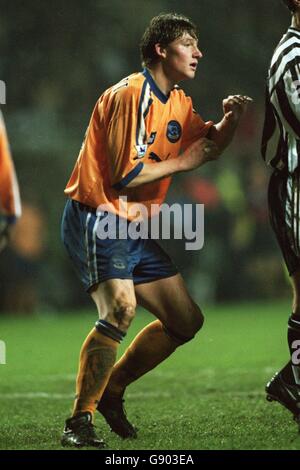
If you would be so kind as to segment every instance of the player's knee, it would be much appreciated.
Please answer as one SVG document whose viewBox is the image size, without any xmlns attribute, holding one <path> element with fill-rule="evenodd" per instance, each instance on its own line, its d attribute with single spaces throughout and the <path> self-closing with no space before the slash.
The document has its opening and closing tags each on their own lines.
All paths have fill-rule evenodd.
<svg viewBox="0 0 300 470">
<path fill-rule="evenodd" d="M 201 329 L 202 329 L 204 322 L 204 316 L 200 308 L 198 306 L 197 308 L 197 313 L 195 323 L 195 334 Z"/>
<path fill-rule="evenodd" d="M 135 315 L 136 304 L 132 302 L 127 301 L 123 299 L 116 299 L 112 307 L 111 315 L 114 322 L 121 331 L 127 331 Z"/>
<path fill-rule="evenodd" d="M 165 332 L 176 342 L 180 345 L 184 344 L 192 340 L 200 329 L 202 328 L 204 321 L 204 317 L 199 307 L 195 304 L 194 304 L 190 313 L 189 320 L 184 321 L 186 322 L 181 327 L 180 332 L 176 331 L 172 328 L 164 326 Z"/>
<path fill-rule="evenodd" d="M 197 304 L 193 303 L 190 308 L 188 318 L 183 326 L 182 331 L 187 338 L 190 338 L 186 341 L 189 341 L 193 339 L 198 332 L 202 327 L 204 322 L 204 318 L 203 314 L 201 310 L 198 306 Z"/>
<path fill-rule="evenodd" d="M 191 339 L 195 336 L 202 327 L 204 323 L 204 316 L 200 308 L 195 304 L 193 304 L 192 310 L 191 312 L 189 324 L 187 326 L 187 331 Z"/>
<path fill-rule="evenodd" d="M 128 329 L 135 315 L 135 306 L 131 305 L 122 305 L 115 311 L 115 315 L 117 318 L 118 323 L 119 321 L 119 326 L 120 330 L 125 331 Z"/>
</svg>

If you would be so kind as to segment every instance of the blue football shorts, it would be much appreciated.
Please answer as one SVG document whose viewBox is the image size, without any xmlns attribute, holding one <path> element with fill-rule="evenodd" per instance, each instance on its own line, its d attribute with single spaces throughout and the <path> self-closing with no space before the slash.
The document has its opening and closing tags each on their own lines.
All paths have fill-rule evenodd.
<svg viewBox="0 0 300 470">
<path fill-rule="evenodd" d="M 178 270 L 164 250 L 153 240 L 144 238 L 132 239 L 127 234 L 126 239 L 113 239 L 109 238 L 103 239 L 96 234 L 100 219 L 106 215 L 97 213 L 95 209 L 68 198 L 63 214 L 61 228 L 62 239 L 78 275 L 87 291 L 94 285 L 110 279 L 132 279 L 135 284 L 149 283 L 156 280 L 173 276 L 178 274 Z M 127 227 L 130 222 L 126 221 Z"/>
</svg>

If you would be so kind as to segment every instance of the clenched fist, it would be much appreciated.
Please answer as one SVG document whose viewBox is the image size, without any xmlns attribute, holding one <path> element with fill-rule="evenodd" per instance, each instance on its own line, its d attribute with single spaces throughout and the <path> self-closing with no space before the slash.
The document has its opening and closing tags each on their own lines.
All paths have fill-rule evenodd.
<svg viewBox="0 0 300 470">
<path fill-rule="evenodd" d="M 223 109 L 224 115 L 226 120 L 234 122 L 237 122 L 240 118 L 245 112 L 249 103 L 253 101 L 250 97 L 242 95 L 231 95 L 223 100 Z"/>
</svg>

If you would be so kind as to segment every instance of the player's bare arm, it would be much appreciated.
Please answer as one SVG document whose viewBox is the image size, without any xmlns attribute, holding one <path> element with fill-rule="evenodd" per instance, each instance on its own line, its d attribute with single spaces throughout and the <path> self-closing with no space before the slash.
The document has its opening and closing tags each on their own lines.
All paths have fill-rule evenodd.
<svg viewBox="0 0 300 470">
<path fill-rule="evenodd" d="M 219 156 L 227 147 L 233 139 L 235 132 L 241 118 L 247 110 L 248 104 L 253 101 L 250 97 L 241 95 L 232 95 L 223 100 L 223 107 L 224 117 L 220 122 L 212 127 L 209 133 L 209 139 L 205 138 L 201 138 L 193 144 L 178 158 L 171 160 L 160 162 L 155 165 L 151 164 L 145 164 L 139 175 L 130 182 L 127 187 L 135 187 L 171 176 L 177 173 L 193 170 L 201 166 L 209 161 L 216 160 Z"/>
<path fill-rule="evenodd" d="M 191 145 L 177 158 L 160 162 L 155 164 L 145 164 L 142 170 L 137 177 L 135 177 L 126 187 L 135 187 L 171 176 L 177 173 L 189 171 L 197 168 L 209 161 L 217 159 L 220 154 L 219 148 L 215 142 L 206 138 L 201 138 Z"/>
<path fill-rule="evenodd" d="M 212 127 L 210 131 L 209 136 L 218 146 L 221 152 L 222 153 L 228 146 L 231 142 L 234 136 L 236 130 L 241 118 L 246 111 L 249 104 L 253 101 L 250 97 L 242 95 L 231 95 L 223 100 L 223 108 L 224 116 L 222 120 L 217 124 Z"/>
</svg>

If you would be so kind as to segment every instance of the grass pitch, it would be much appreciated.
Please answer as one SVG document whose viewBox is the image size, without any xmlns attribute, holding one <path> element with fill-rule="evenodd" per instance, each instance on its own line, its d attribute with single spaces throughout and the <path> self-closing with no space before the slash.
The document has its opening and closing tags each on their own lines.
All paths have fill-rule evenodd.
<svg viewBox="0 0 300 470">
<path fill-rule="evenodd" d="M 132 450 L 257 449 L 300 449 L 300 438 L 290 414 L 278 404 L 265 401 L 264 386 L 273 373 L 282 366 L 288 358 L 288 349 L 286 339 L 286 323 L 291 308 L 288 302 L 272 304 L 249 304 L 211 307 L 206 309 L 206 321 L 203 329 L 193 341 L 177 350 L 174 355 L 154 370 L 129 387 L 126 396 L 126 407 L 129 418 L 139 429 L 139 439 L 124 441 L 109 430 L 103 418 L 97 413 L 96 420 L 98 434 L 105 439 L 112 450 Z M 69 416 L 72 405 L 79 350 L 84 339 L 96 318 L 96 313 L 92 311 L 78 314 L 45 315 L 32 318 L 0 317 L 0 339 L 6 343 L 6 365 L 0 365 L 0 421 L 1 425 L 0 449 L 61 449 L 59 441 L 65 418 Z M 120 349 L 120 354 L 133 337 L 144 325 L 153 320 L 151 315 L 139 310 L 126 339 Z"/>
</svg>

